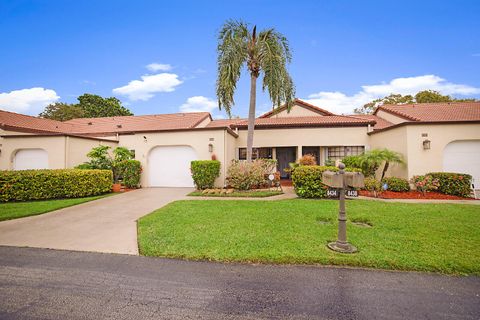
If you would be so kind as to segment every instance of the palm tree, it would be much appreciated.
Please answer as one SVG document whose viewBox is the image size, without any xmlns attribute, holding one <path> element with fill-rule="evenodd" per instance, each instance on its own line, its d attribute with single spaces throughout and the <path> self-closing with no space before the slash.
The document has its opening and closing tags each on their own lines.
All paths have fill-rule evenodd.
<svg viewBox="0 0 480 320">
<path fill-rule="evenodd" d="M 383 162 L 384 164 L 382 171 L 381 179 L 382 181 L 389 167 L 390 163 L 402 164 L 404 163 L 402 155 L 400 153 L 387 149 L 375 149 L 370 151 L 369 151 L 359 157 L 360 166 L 362 167 L 362 171 L 368 176 L 374 176 L 376 171 Z"/>
<path fill-rule="evenodd" d="M 246 23 L 240 21 L 228 20 L 222 27 L 218 36 L 218 75 L 216 85 L 216 92 L 220 109 L 224 108 L 231 118 L 231 108 L 234 104 L 234 94 L 242 69 L 245 64 L 250 74 L 250 101 L 248 117 L 247 152 L 247 161 L 252 161 L 252 153 L 256 103 L 256 81 L 263 72 L 263 79 L 262 90 L 267 89 L 271 100 L 275 107 L 285 103 L 289 111 L 294 102 L 295 90 L 293 82 L 285 66 L 292 61 L 288 41 L 284 36 L 272 28 L 257 33 L 255 25 L 250 32 Z"/>
</svg>

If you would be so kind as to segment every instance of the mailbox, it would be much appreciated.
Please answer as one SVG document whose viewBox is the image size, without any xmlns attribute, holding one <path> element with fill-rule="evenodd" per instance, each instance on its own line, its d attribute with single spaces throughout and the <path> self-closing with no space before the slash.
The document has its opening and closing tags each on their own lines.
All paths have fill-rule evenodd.
<svg viewBox="0 0 480 320">
<path fill-rule="evenodd" d="M 328 186 L 334 188 L 342 188 L 344 187 L 343 180 L 343 175 L 342 175 L 337 172 L 325 171 L 322 175 L 322 182 Z"/>
<path fill-rule="evenodd" d="M 364 187 L 364 176 L 362 173 L 358 172 L 345 172 L 345 184 L 350 187 L 356 188 L 360 188 Z"/>
</svg>

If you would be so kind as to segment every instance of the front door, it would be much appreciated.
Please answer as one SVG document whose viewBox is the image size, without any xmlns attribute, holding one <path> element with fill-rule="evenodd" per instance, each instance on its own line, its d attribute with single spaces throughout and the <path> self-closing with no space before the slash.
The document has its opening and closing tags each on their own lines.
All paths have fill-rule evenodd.
<svg viewBox="0 0 480 320">
<path fill-rule="evenodd" d="M 290 173 L 283 170 L 288 169 L 290 168 L 289 163 L 291 162 L 295 162 L 296 160 L 296 148 L 294 147 L 277 147 L 276 150 L 276 154 L 278 170 L 282 179 L 289 179 L 290 177 Z"/>
</svg>

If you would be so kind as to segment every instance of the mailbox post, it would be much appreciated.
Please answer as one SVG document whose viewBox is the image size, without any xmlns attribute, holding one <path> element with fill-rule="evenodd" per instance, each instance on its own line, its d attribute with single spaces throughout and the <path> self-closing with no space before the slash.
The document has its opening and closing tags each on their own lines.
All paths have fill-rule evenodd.
<svg viewBox="0 0 480 320">
<path fill-rule="evenodd" d="M 352 253 L 357 252 L 357 248 L 349 243 L 348 243 L 347 239 L 346 226 L 347 218 L 345 206 L 345 190 L 347 186 L 356 187 L 362 187 L 364 183 L 363 175 L 359 173 L 348 173 L 348 178 L 344 171 L 345 167 L 344 163 L 339 163 L 339 169 L 340 169 L 338 173 L 326 172 L 323 173 L 323 182 L 331 187 L 338 189 L 339 193 L 338 237 L 336 242 L 327 243 L 328 248 L 335 251 L 343 253 Z"/>
</svg>

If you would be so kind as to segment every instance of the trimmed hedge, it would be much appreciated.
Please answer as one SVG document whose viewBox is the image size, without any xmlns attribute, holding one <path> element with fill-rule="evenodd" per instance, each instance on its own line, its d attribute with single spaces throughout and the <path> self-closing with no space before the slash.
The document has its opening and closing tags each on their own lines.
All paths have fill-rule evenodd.
<svg viewBox="0 0 480 320">
<path fill-rule="evenodd" d="M 468 174 L 455 173 L 445 172 L 434 172 L 426 174 L 430 176 L 434 179 L 438 179 L 439 184 L 438 191 L 445 194 L 449 195 L 453 195 L 463 197 L 471 197 L 471 190 L 472 176 Z"/>
<path fill-rule="evenodd" d="M 299 166 L 293 171 L 292 176 L 292 180 L 295 191 L 298 196 L 304 198 L 325 198 L 328 188 L 329 187 L 322 183 L 322 175 L 324 171 L 331 171 L 336 172 L 340 170 L 336 167 L 332 166 L 320 166 L 317 165 L 313 166 Z M 351 168 L 346 168 L 345 171 L 354 172 L 361 172 L 361 169 Z"/>
<path fill-rule="evenodd" d="M 191 162 L 191 169 L 192 177 L 196 186 L 198 190 L 209 189 L 214 187 L 215 180 L 220 174 L 220 165 L 221 167 L 220 161 L 216 160 L 198 160 Z"/>
<path fill-rule="evenodd" d="M 386 183 L 388 187 L 387 190 L 393 191 L 396 192 L 405 192 L 410 190 L 410 188 L 409 181 L 405 179 L 396 177 L 387 177 L 382 180 L 382 184 Z"/>
<path fill-rule="evenodd" d="M 117 164 L 117 169 L 119 172 L 119 174 L 122 178 L 122 182 L 126 187 L 131 188 L 136 188 L 139 186 L 142 169 L 140 161 L 136 160 L 123 160 Z"/>
<path fill-rule="evenodd" d="M 56 170 L 33 170 L 11 171 L 0 171 L 0 202 L 15 201 L 25 201 L 64 198 L 76 198 L 103 194 L 111 191 L 113 178 L 111 170 L 89 170 L 67 169 L 58 169 Z"/>
</svg>

